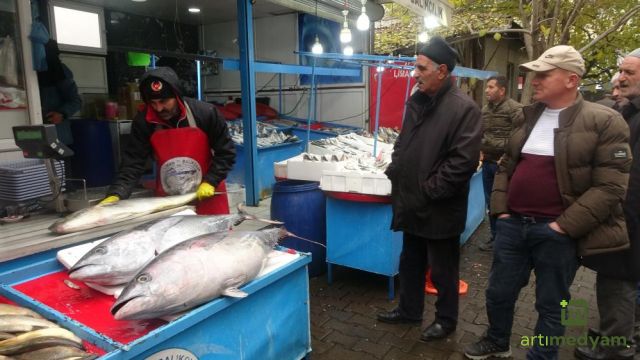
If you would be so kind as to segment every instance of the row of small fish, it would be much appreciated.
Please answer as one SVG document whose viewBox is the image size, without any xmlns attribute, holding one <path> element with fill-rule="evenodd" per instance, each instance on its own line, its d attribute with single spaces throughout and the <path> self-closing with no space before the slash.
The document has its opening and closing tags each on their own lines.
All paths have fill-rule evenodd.
<svg viewBox="0 0 640 360">
<path fill-rule="evenodd" d="M 128 283 L 138 271 L 155 257 L 171 247 L 183 241 L 200 235 L 228 230 L 246 220 L 255 220 L 273 224 L 282 224 L 270 220 L 260 219 L 245 212 L 243 208 L 239 205 L 237 214 L 204 216 L 196 215 L 173 216 L 145 223 L 128 230 L 123 231 L 113 236 L 96 246 L 76 262 L 69 271 L 70 278 L 96 284 L 110 286 Z"/>
<path fill-rule="evenodd" d="M 46 319 L 29 309 L 22 307 L 6 304 L 0 304 L 0 360 L 8 359 L 25 360 L 69 360 L 73 359 L 82 360 L 94 359 L 98 356 L 84 351 L 81 339 L 69 331 Z"/>
<path fill-rule="evenodd" d="M 116 319 L 150 319 L 180 313 L 212 300 L 222 295 L 233 297 L 244 297 L 248 295 L 238 288 L 254 279 L 266 264 L 268 256 L 280 239 L 286 236 L 294 236 L 281 227 L 258 231 L 225 231 L 199 236 L 180 243 L 162 253 L 145 266 L 125 288 L 110 310 Z"/>
<path fill-rule="evenodd" d="M 297 136 L 283 132 L 272 126 L 259 123 L 257 125 L 257 147 L 267 147 L 279 144 L 300 141 Z M 229 126 L 229 133 L 234 143 L 242 145 L 244 140 L 243 133 L 243 128 L 241 123 L 237 123 Z"/>
</svg>

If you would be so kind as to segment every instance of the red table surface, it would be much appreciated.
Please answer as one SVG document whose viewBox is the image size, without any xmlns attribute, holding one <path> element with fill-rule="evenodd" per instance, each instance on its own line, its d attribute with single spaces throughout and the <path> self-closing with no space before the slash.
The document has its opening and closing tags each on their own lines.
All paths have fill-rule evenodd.
<svg viewBox="0 0 640 360">
<path fill-rule="evenodd" d="M 65 284 L 64 280 L 69 278 L 66 271 L 60 271 L 20 284 L 13 286 L 14 289 L 64 314 L 103 335 L 123 344 L 127 344 L 143 336 L 167 322 L 158 319 L 148 320 L 132 320 L 128 321 L 116 320 L 110 312 L 111 307 L 115 301 L 115 297 L 104 294 L 88 287 L 83 282 L 73 281 L 81 289 L 72 289 Z M 102 355 L 105 351 L 85 341 L 85 347 L 89 352 Z M 7 299 L 0 297 L 0 302 L 12 303 Z"/>
</svg>

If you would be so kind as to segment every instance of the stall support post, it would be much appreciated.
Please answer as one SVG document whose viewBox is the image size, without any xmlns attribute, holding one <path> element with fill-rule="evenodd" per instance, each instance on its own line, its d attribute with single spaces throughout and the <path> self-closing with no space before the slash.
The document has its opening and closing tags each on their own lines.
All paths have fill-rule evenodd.
<svg viewBox="0 0 640 360">
<path fill-rule="evenodd" d="M 240 56 L 239 63 L 241 79 L 241 89 L 243 124 L 243 136 L 245 156 L 245 175 L 246 197 L 246 204 L 250 206 L 254 206 L 258 205 L 259 199 L 259 191 L 258 180 L 256 175 L 257 163 L 257 155 L 256 126 L 257 128 L 255 97 L 256 90 L 255 81 L 254 45 L 253 32 L 252 0 L 237 0 L 238 22 L 238 32 Z"/>
<path fill-rule="evenodd" d="M 307 126 L 307 130 L 305 142 L 305 150 L 307 153 L 309 149 L 310 131 L 312 119 L 312 114 L 314 123 L 316 119 L 315 99 L 316 95 L 315 73 L 316 63 L 316 58 L 313 56 L 312 61 L 311 81 L 310 90 L 309 103 L 308 107 Z"/>
<path fill-rule="evenodd" d="M 401 121 L 401 125 L 403 125 L 406 114 L 407 105 L 409 97 L 410 91 L 411 76 L 407 77 L 407 83 L 406 88 L 404 105 L 402 118 Z"/>
<path fill-rule="evenodd" d="M 279 87 L 278 85 L 279 92 L 278 96 L 279 100 L 278 115 L 282 114 L 283 105 L 282 94 L 282 73 L 280 73 L 278 74 L 279 78 Z"/>
<path fill-rule="evenodd" d="M 377 143 L 379 123 L 380 111 L 381 95 L 382 75 L 382 71 L 384 71 L 384 66 L 383 68 L 382 64 L 376 69 L 377 81 L 376 106 L 376 114 L 375 119 L 374 136 L 373 157 L 377 157 Z"/>
</svg>

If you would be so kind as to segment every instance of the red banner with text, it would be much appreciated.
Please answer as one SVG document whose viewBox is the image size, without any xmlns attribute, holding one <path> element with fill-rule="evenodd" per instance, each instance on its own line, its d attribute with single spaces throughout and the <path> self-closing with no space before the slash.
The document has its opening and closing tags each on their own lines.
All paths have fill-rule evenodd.
<svg viewBox="0 0 640 360">
<path fill-rule="evenodd" d="M 415 84 L 415 80 L 411 76 L 411 69 L 384 68 L 383 72 L 378 72 L 376 67 L 370 67 L 369 77 L 370 97 L 369 101 L 370 107 L 370 131 L 374 132 L 375 123 L 378 81 L 378 75 L 382 74 L 379 127 L 401 128 L 403 114 L 407 97 L 407 80 L 410 80 L 409 87 L 409 92 Z M 409 63 L 398 63 L 398 65 L 406 65 Z"/>
</svg>

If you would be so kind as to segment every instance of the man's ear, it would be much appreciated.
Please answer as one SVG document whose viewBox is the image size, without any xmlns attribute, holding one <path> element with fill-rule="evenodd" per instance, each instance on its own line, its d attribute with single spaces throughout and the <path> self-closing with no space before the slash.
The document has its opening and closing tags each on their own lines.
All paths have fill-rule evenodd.
<svg viewBox="0 0 640 360">
<path fill-rule="evenodd" d="M 446 73 L 448 72 L 447 67 L 445 64 L 441 64 L 439 65 L 438 66 L 438 77 L 439 79 L 443 79 L 447 77 L 448 74 Z"/>
</svg>

